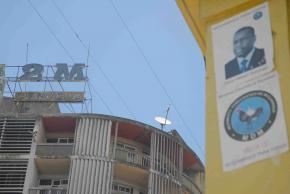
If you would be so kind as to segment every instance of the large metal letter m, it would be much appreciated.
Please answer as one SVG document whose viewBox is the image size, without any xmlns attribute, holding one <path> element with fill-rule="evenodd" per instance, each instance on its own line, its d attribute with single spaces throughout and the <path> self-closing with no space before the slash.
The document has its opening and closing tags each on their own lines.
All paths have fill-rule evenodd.
<svg viewBox="0 0 290 194">
<path fill-rule="evenodd" d="M 83 69 L 85 68 L 85 64 L 77 63 L 73 65 L 70 72 L 69 73 L 68 65 L 64 63 L 60 63 L 56 64 L 56 66 L 57 69 L 54 76 L 54 80 L 61 81 L 74 81 L 72 80 L 79 81 L 84 81 L 86 78 L 83 73 Z"/>
</svg>

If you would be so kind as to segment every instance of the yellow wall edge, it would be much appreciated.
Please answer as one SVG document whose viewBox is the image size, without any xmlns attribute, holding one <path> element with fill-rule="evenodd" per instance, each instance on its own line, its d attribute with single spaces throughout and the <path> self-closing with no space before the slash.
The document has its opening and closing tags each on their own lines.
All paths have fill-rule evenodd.
<svg viewBox="0 0 290 194">
<path fill-rule="evenodd" d="M 182 13 L 190 28 L 200 47 L 203 53 L 205 53 L 206 49 L 205 35 L 205 31 L 201 31 L 205 28 L 204 22 L 203 22 L 195 15 L 198 10 L 196 6 L 194 6 L 190 3 L 187 2 L 191 2 L 193 1 L 183 0 L 176 0 L 177 3 L 182 12 Z"/>
</svg>

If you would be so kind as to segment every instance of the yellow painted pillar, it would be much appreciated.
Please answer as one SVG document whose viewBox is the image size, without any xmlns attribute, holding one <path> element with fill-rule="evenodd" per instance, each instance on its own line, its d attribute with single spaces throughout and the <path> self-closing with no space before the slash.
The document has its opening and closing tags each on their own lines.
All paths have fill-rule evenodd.
<svg viewBox="0 0 290 194">
<path fill-rule="evenodd" d="M 289 140 L 290 128 L 290 69 L 289 46 L 290 41 L 289 37 L 290 17 L 290 0 L 271 0 L 267 1 L 263 0 L 176 0 L 185 18 L 201 48 L 206 59 L 206 118 L 206 171 L 205 194 L 290 194 L 290 155 L 289 151 L 276 157 L 262 160 L 232 171 L 226 172 L 223 171 L 217 108 L 216 95 L 215 71 L 214 66 L 211 27 L 212 25 L 223 21 L 235 15 L 247 10 L 264 2 L 269 2 L 269 10 L 273 39 L 274 61 L 275 69 L 279 74 L 281 91 L 287 130 Z"/>
</svg>

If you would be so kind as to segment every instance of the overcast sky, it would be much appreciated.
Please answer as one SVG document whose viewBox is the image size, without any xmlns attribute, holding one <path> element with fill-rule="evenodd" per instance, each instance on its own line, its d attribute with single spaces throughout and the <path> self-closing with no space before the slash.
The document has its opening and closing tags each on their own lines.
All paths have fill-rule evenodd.
<svg viewBox="0 0 290 194">
<path fill-rule="evenodd" d="M 1 45 L 0 62 L 8 66 L 17 65 L 23 66 L 26 62 L 26 55 L 28 63 L 39 63 L 45 65 L 54 65 L 58 63 L 67 63 L 71 65 L 75 63 L 86 63 L 88 56 L 88 46 L 90 51 L 90 56 L 88 60 L 88 77 L 95 90 L 92 89 L 93 99 L 93 113 L 108 114 L 137 120 L 156 127 L 161 127 L 154 119 L 155 116 L 165 116 L 167 107 L 170 103 L 170 110 L 168 118 L 172 121 L 172 125 L 166 126 L 165 131 L 176 129 L 190 146 L 200 157 L 204 162 L 205 104 L 205 73 L 203 57 L 199 48 L 174 0 L 147 0 L 141 1 L 121 0 L 15 0 L 0 0 L 0 39 Z M 17 75 L 17 68 L 6 70 L 11 75 Z M 102 102 L 96 92 L 99 94 L 108 107 Z M 43 85 L 39 84 L 39 90 L 43 91 Z M 28 42 L 28 56 L 26 54 Z M 69 84 L 68 88 L 75 88 Z M 80 110 L 76 106 L 76 111 Z"/>
</svg>

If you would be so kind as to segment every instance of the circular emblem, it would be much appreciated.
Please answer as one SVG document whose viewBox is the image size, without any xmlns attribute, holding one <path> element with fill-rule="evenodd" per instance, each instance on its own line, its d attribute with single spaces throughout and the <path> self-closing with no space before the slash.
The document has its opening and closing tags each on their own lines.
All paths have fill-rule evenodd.
<svg viewBox="0 0 290 194">
<path fill-rule="evenodd" d="M 250 141 L 258 138 L 268 131 L 271 126 L 274 122 L 277 114 L 277 104 L 275 99 L 270 93 L 263 91 L 252 91 L 243 95 L 238 98 L 231 104 L 226 113 L 224 123 L 225 129 L 228 135 L 232 138 L 239 141 Z"/>
<path fill-rule="evenodd" d="M 259 11 L 257 12 L 253 15 L 254 20 L 255 19 L 256 20 L 260 19 L 263 15 L 264 14 L 260 11 Z"/>
</svg>

